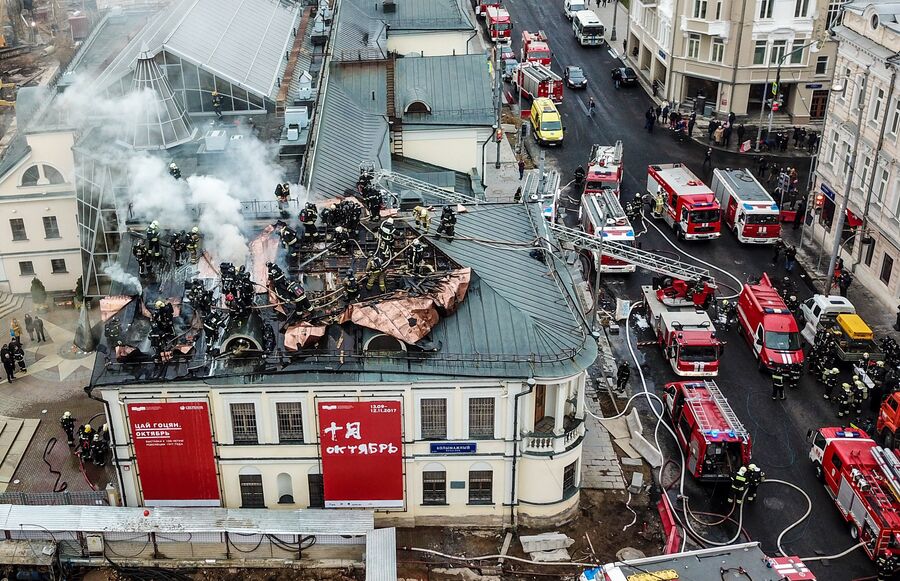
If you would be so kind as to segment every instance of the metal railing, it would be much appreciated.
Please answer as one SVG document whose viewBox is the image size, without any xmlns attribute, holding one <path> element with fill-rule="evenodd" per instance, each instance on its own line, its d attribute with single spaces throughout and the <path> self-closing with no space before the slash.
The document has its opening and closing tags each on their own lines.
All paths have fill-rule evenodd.
<svg viewBox="0 0 900 581">
<path fill-rule="evenodd" d="M 562 434 L 557 434 L 550 432 L 531 432 L 526 434 L 523 440 L 523 451 L 535 453 L 558 453 L 564 451 L 576 443 L 584 434 L 585 425 L 583 420 L 569 416 L 564 419 L 564 429 Z"/>
</svg>

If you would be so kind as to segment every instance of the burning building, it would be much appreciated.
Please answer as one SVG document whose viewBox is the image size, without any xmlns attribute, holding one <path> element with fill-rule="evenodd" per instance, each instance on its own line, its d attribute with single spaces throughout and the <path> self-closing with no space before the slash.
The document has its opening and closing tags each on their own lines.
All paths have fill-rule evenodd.
<svg viewBox="0 0 900 581">
<path fill-rule="evenodd" d="M 118 257 L 126 275 L 102 305 L 106 330 L 89 391 L 106 404 L 114 438 L 114 461 L 127 505 L 152 505 L 293 508 L 376 508 L 378 521 L 405 524 L 492 524 L 566 518 L 578 507 L 586 368 L 596 359 L 597 345 L 587 329 L 568 266 L 553 253 L 537 205 L 485 203 L 394 174 L 364 172 L 356 191 L 257 221 L 244 261 L 221 261 L 219 250 L 204 238 L 196 249 L 185 248 L 164 222 L 125 235 Z"/>
</svg>

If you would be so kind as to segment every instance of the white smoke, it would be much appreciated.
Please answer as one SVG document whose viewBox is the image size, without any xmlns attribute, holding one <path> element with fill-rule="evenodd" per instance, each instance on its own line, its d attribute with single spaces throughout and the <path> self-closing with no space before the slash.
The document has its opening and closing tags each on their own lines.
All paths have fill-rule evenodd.
<svg viewBox="0 0 900 581">
<path fill-rule="evenodd" d="M 135 296 L 141 296 L 143 289 L 140 280 L 135 276 L 127 272 L 117 263 L 106 263 L 103 268 L 103 272 L 107 274 L 113 281 L 119 282 L 122 286 L 123 293 Z"/>
</svg>

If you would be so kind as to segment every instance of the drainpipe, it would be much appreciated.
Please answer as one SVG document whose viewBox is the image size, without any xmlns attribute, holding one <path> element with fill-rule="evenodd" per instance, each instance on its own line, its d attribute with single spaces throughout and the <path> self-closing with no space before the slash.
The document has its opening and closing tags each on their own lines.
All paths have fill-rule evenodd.
<svg viewBox="0 0 900 581">
<path fill-rule="evenodd" d="M 878 172 L 878 156 L 883 147 L 884 138 L 891 108 L 891 103 L 894 93 L 896 79 L 897 75 L 896 62 L 891 62 L 900 56 L 900 51 L 893 56 L 888 58 L 885 62 L 887 67 L 891 68 L 891 78 L 888 92 L 885 104 L 884 116 L 882 121 L 878 140 L 873 157 L 873 162 L 872 171 L 867 188 L 866 198 L 863 210 L 862 222 L 858 231 L 863 234 L 857 246 L 856 258 L 851 267 L 851 271 L 855 273 L 857 265 L 862 261 L 863 246 L 865 246 L 865 233 L 868 226 L 868 217 L 872 194 L 874 187 L 875 179 Z"/>
<path fill-rule="evenodd" d="M 730 22 L 738 22 L 737 30 L 734 60 L 732 70 L 732 75 L 730 87 L 729 103 L 728 105 L 729 111 L 733 111 L 733 104 L 736 82 L 737 71 L 739 66 L 739 62 L 741 51 L 742 35 L 744 26 L 746 11 L 747 0 L 742 0 L 741 17 L 739 21 L 735 20 L 731 14 L 729 14 Z"/>
<path fill-rule="evenodd" d="M 515 508 L 517 505 L 516 492 L 517 488 L 516 475 L 519 435 L 518 421 L 519 415 L 519 398 L 525 395 L 533 392 L 536 382 L 534 378 L 530 377 L 526 382 L 528 386 L 527 390 L 520 392 L 514 396 L 514 415 L 513 438 L 513 448 L 510 491 L 510 526 L 515 529 Z"/>
<path fill-rule="evenodd" d="M 113 462 L 115 466 L 119 487 L 121 501 L 123 506 L 128 506 L 124 482 L 120 466 L 116 454 L 116 438 L 114 424 L 111 420 L 111 410 L 108 402 L 104 399 L 94 395 L 92 386 L 89 385 L 84 387 L 84 391 L 90 399 L 101 402 L 104 406 L 110 433 L 111 444 L 111 448 L 113 455 Z"/>
<path fill-rule="evenodd" d="M 472 39 L 478 34 L 478 28 L 476 27 L 473 31 L 472 35 L 467 39 L 466 44 L 466 55 L 471 54 L 469 48 L 469 44 Z"/>
<path fill-rule="evenodd" d="M 496 128 L 495 125 L 492 129 L 492 133 L 490 137 L 483 143 L 482 148 L 481 173 L 481 184 L 482 188 L 486 188 L 485 178 L 486 166 L 486 156 L 485 149 L 487 144 L 491 142 L 494 137 L 496 133 Z"/>
</svg>

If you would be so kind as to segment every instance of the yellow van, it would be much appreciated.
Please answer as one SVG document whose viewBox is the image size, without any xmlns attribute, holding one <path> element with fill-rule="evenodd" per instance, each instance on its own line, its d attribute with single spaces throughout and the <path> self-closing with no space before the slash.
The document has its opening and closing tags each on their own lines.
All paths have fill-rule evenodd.
<svg viewBox="0 0 900 581">
<path fill-rule="evenodd" d="M 531 108 L 531 121 L 533 133 L 537 142 L 542 145 L 561 145 L 563 141 L 563 137 L 564 129 L 562 123 L 561 117 L 554 103 L 548 98 L 535 98 Z"/>
</svg>

